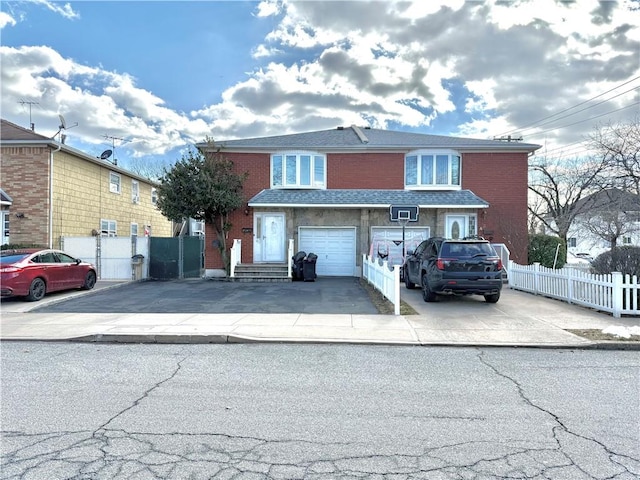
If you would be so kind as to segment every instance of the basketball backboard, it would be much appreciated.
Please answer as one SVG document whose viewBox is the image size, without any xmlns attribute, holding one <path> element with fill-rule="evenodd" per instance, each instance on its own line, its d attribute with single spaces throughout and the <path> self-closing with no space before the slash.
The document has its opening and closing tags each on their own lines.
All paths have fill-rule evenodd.
<svg viewBox="0 0 640 480">
<path fill-rule="evenodd" d="M 390 205 L 390 221 L 407 222 L 414 222 L 418 221 L 419 209 L 418 205 Z"/>
</svg>

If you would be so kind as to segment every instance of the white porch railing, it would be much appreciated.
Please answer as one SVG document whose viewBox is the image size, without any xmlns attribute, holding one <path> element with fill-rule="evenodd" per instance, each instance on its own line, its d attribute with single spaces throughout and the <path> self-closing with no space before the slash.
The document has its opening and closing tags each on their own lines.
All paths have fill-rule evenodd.
<svg viewBox="0 0 640 480">
<path fill-rule="evenodd" d="M 235 277 L 235 267 L 241 263 L 241 239 L 234 239 L 234 241 L 230 253 L 230 276 L 231 278 Z"/>
<path fill-rule="evenodd" d="M 289 239 L 288 244 L 288 251 L 287 249 L 288 260 L 287 265 L 288 263 L 288 277 L 292 279 L 292 266 L 294 253 L 294 241 L 293 239 Z"/>
<path fill-rule="evenodd" d="M 371 259 L 368 255 L 363 255 L 362 260 L 362 265 L 363 277 L 386 297 L 394 306 L 394 315 L 400 315 L 400 266 L 395 266 L 389 267 L 387 261 L 376 258 Z"/>
<path fill-rule="evenodd" d="M 563 300 L 569 303 L 592 308 L 601 311 L 612 313 L 614 317 L 618 318 L 622 315 L 640 315 L 640 284 L 637 276 L 625 275 L 618 272 L 602 275 L 591 274 L 574 268 L 552 269 L 544 267 L 537 263 L 532 265 L 524 266 L 510 262 L 508 279 L 510 288 Z"/>
<path fill-rule="evenodd" d="M 502 262 L 504 269 L 508 275 L 509 264 L 510 260 L 510 252 L 506 245 L 502 243 L 493 243 L 491 244 L 496 251 Z"/>
</svg>

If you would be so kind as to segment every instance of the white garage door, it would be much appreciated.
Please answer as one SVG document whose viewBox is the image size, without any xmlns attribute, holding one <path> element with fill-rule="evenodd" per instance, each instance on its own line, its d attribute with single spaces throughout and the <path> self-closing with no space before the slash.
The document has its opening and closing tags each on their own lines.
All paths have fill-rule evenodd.
<svg viewBox="0 0 640 480">
<path fill-rule="evenodd" d="M 329 228 L 299 227 L 298 244 L 298 249 L 307 253 L 313 253 L 317 255 L 316 272 L 317 276 L 355 276 L 356 260 L 356 229 L 352 227 L 340 228 Z"/>
<path fill-rule="evenodd" d="M 369 255 L 374 258 L 379 253 L 388 255 L 389 262 L 393 265 L 403 265 L 402 227 L 371 227 L 371 241 Z M 430 227 L 405 227 L 405 238 L 406 250 L 414 250 L 424 240 L 428 239 L 430 235 Z"/>
</svg>

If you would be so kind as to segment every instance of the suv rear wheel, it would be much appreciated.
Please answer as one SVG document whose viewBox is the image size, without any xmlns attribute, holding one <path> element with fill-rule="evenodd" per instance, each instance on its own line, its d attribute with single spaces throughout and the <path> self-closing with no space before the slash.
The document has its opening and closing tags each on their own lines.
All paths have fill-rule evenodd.
<svg viewBox="0 0 640 480">
<path fill-rule="evenodd" d="M 431 291 L 428 284 L 428 279 L 426 274 L 425 273 L 422 277 L 422 290 L 423 300 L 426 302 L 433 302 L 437 301 L 437 297 L 436 294 Z"/>
</svg>

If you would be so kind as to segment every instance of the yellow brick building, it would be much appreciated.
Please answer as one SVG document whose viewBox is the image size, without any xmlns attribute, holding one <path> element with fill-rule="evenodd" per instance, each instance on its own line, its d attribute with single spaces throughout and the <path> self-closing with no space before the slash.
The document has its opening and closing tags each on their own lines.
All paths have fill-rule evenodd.
<svg viewBox="0 0 640 480">
<path fill-rule="evenodd" d="M 2 119 L 0 129 L 0 188 L 10 197 L 10 202 L 2 202 L 1 218 L 2 232 L 1 243 L 30 244 L 60 248 L 60 238 L 65 237 L 112 236 L 124 237 L 150 235 L 157 237 L 173 236 L 172 223 L 155 207 L 155 183 L 104 160 L 90 156 L 80 151 Z"/>
</svg>

